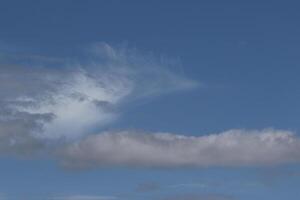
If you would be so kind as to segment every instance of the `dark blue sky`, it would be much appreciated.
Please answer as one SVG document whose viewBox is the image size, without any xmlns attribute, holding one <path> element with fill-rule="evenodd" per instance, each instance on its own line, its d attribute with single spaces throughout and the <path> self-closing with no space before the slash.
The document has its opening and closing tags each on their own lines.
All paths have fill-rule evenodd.
<svg viewBox="0 0 300 200">
<path fill-rule="evenodd" d="M 134 129 L 152 132 L 167 132 L 196 136 L 220 132 L 231 129 L 259 129 L 269 128 L 289 130 L 297 133 L 300 129 L 299 117 L 300 113 L 300 78 L 300 36 L 300 4 L 296 1 L 129 1 L 64 0 L 39 1 L 0 0 L 0 61 L 21 64 L 23 62 L 10 57 L 37 57 L 61 59 L 86 59 L 89 47 L 98 42 L 104 42 L 114 46 L 124 45 L 146 54 L 176 62 L 176 69 L 186 77 L 199 83 L 199 87 L 192 90 L 180 91 L 131 103 L 122 108 L 122 117 L 104 128 L 111 129 Z M 143 168 L 131 169 L 121 167 L 107 168 L 76 172 L 61 169 L 50 159 L 25 160 L 7 157 L 2 157 L 0 161 L 0 200 L 3 193 L 3 199 L 48 199 L 54 196 L 85 195 L 86 200 L 91 200 L 93 195 L 116 196 L 120 200 L 151 199 L 181 200 L 208 199 L 256 199 L 261 200 L 297 199 L 299 192 L 296 186 L 300 183 L 298 165 L 275 168 L 271 179 L 265 169 L 253 167 L 177 169 L 172 170 Z M 146 192 L 137 192 L 135 188 L 144 183 L 151 183 L 159 186 L 151 188 Z M 172 197 L 191 194 L 194 196 L 185 198 Z"/>
</svg>

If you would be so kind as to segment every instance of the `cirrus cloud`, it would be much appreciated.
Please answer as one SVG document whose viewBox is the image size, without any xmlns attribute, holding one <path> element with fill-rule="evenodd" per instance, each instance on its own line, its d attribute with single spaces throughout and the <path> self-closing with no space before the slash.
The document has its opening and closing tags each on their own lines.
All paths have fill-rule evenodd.
<svg viewBox="0 0 300 200">
<path fill-rule="evenodd" d="M 170 69 L 167 63 L 150 56 L 142 54 L 137 51 L 126 48 L 114 48 L 107 44 L 101 43 L 93 46 L 91 56 L 80 61 L 75 59 L 71 62 L 59 63 L 59 66 L 46 67 L 29 63 L 22 65 L 16 65 L 0 64 L 0 71 L 0 153 L 27 154 L 43 150 L 47 144 L 59 139 L 76 139 L 92 133 L 96 129 L 100 129 L 116 120 L 120 115 L 120 108 L 126 104 L 142 98 L 155 96 L 174 91 L 190 89 L 195 87 L 199 84 Z"/>
</svg>

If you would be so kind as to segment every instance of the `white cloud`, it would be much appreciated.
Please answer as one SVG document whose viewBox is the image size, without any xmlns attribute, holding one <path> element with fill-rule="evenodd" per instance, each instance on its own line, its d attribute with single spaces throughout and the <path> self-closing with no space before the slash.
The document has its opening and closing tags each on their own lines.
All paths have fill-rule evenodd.
<svg viewBox="0 0 300 200">
<path fill-rule="evenodd" d="M 145 97 L 154 96 L 173 91 L 193 88 L 198 84 L 194 81 L 190 80 L 168 68 L 168 64 L 149 56 L 140 54 L 135 50 L 124 48 L 117 49 L 105 44 L 96 44 L 93 49 L 93 56 L 89 56 L 88 61 L 73 61 L 72 64 L 66 63 L 56 67 L 22 66 L 0 65 L 0 152 L 22 153 L 35 151 L 39 148 L 44 149 L 45 140 L 67 138 L 77 138 L 92 133 L 94 129 L 98 129 L 116 120 L 119 116 L 121 107 L 126 103 Z"/>
<path fill-rule="evenodd" d="M 31 155 L 35 153 L 53 153 L 54 149 L 59 149 L 58 156 L 66 167 L 95 167 L 109 165 L 118 165 L 156 167 L 176 167 L 193 166 L 197 167 L 214 166 L 272 165 L 300 162 L 300 147 L 299 137 L 290 131 L 276 130 L 269 129 L 260 131 L 232 130 L 217 134 L 202 136 L 187 136 L 168 133 L 149 133 L 125 131 L 114 133 L 108 132 L 92 135 L 96 129 L 102 129 L 106 124 L 114 122 L 119 116 L 121 108 L 129 102 L 133 102 L 139 99 L 156 96 L 165 93 L 189 89 L 198 86 L 196 82 L 188 79 L 181 74 L 171 70 L 168 62 L 144 55 L 135 50 L 124 48 L 115 49 L 106 44 L 96 44 L 88 61 L 53 67 L 17 66 L 0 65 L 0 154 Z M 60 140 L 63 138 L 70 138 L 74 140 Z"/>
<path fill-rule="evenodd" d="M 180 167 L 191 166 L 195 167 L 218 166 L 251 166 L 272 165 L 292 163 L 300 161 L 300 139 L 293 132 L 278 130 L 267 129 L 260 131 L 232 130 L 221 133 L 195 137 L 165 133 L 155 133 L 151 134 L 131 132 L 105 133 L 89 136 L 85 139 L 68 146 L 61 151 L 63 165 L 72 168 L 96 167 L 110 165 L 119 165 L 145 167 Z"/>
</svg>

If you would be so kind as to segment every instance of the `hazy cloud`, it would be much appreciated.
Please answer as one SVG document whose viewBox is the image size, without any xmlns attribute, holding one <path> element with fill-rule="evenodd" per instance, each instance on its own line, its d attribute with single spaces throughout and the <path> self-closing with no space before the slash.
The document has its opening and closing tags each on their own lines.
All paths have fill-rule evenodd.
<svg viewBox="0 0 300 200">
<path fill-rule="evenodd" d="M 288 131 L 267 129 L 260 131 L 232 130 L 221 133 L 202 136 L 188 136 L 165 133 L 155 133 L 151 134 L 145 133 L 130 132 L 104 133 L 90 136 L 80 141 L 66 147 L 61 151 L 62 161 L 65 166 L 73 168 L 105 166 L 106 165 L 116 165 L 156 167 L 179 167 L 192 166 L 196 167 L 217 166 L 250 166 L 273 165 L 300 162 L 300 142 L 299 137 Z"/>
<path fill-rule="evenodd" d="M 86 59 L 67 63 L 54 67 L 47 67 L 24 65 L 20 66 L 6 65 L 0 64 L 0 154 L 31 155 L 35 153 L 46 152 L 58 157 L 64 166 L 74 168 L 114 165 L 146 167 L 180 167 L 191 166 L 195 167 L 216 166 L 248 166 L 273 165 L 300 162 L 300 146 L 299 137 L 290 131 L 266 129 L 261 131 L 237 130 L 230 130 L 222 133 L 198 136 L 188 136 L 169 133 L 149 133 L 129 131 L 94 133 L 95 129 L 100 129 L 118 118 L 122 107 L 128 103 L 170 92 L 190 89 L 196 87 L 198 83 L 185 77 L 182 73 L 178 73 L 167 60 L 158 59 L 150 55 L 145 55 L 134 49 L 122 48 L 114 48 L 104 43 L 93 45 Z"/>
<path fill-rule="evenodd" d="M 31 66 L 30 63 L 20 66 L 1 64 L 0 69 L 0 153 L 10 152 L 23 154 L 40 150 L 49 140 L 65 138 L 77 138 L 92 133 L 94 129 L 98 129 L 115 120 L 119 117 L 121 107 L 126 103 L 142 98 L 178 90 L 193 88 L 198 84 L 194 81 L 190 80 L 170 69 L 168 64 L 153 57 L 141 54 L 136 50 L 132 50 L 125 48 L 114 48 L 104 43 L 94 45 L 87 59 L 65 63 L 61 62 L 57 67 L 44 67 L 35 64 Z"/>
</svg>

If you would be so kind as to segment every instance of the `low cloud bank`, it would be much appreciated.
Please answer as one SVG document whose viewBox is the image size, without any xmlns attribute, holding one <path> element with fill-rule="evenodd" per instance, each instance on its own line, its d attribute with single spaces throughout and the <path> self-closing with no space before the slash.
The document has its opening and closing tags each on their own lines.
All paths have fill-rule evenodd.
<svg viewBox="0 0 300 200">
<path fill-rule="evenodd" d="M 59 152 L 62 158 L 62 162 L 65 167 L 74 168 L 96 167 L 107 166 L 119 166 L 152 167 L 184 167 L 188 166 L 195 167 L 220 166 L 252 166 L 275 165 L 300 162 L 300 138 L 291 132 L 279 130 L 268 129 L 260 131 L 232 130 L 221 133 L 202 136 L 188 136 L 165 133 L 145 133 L 129 132 L 105 133 L 89 136 L 83 140 L 66 146 Z"/>
</svg>

